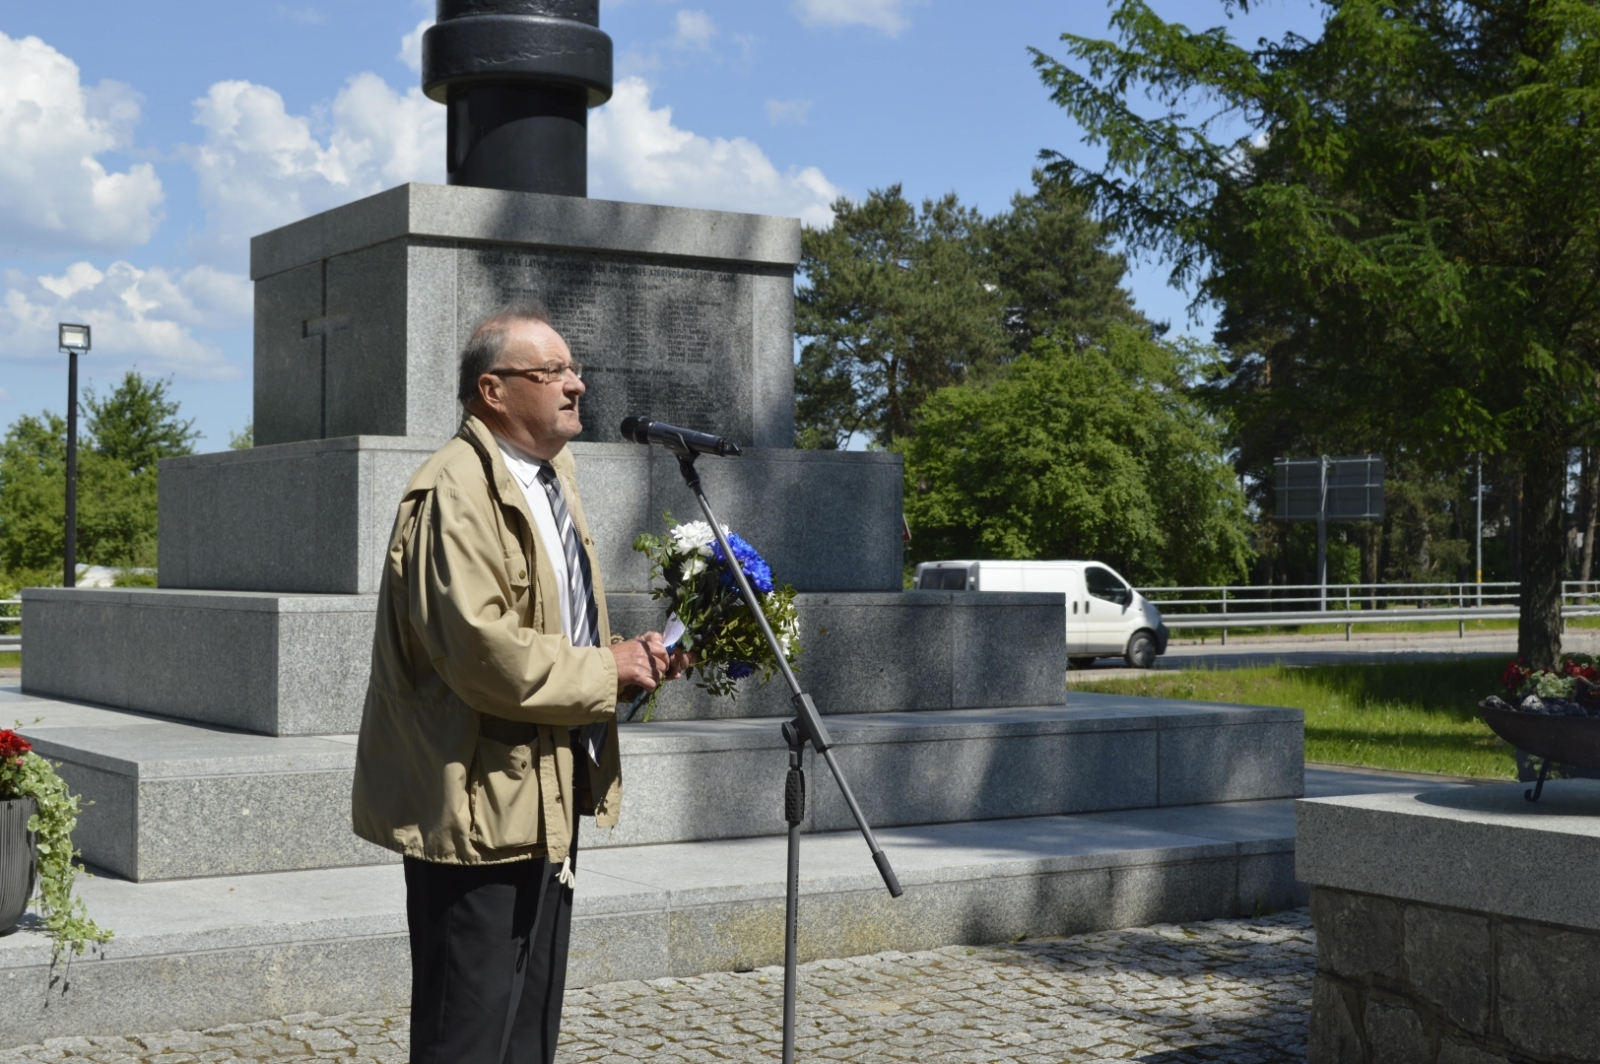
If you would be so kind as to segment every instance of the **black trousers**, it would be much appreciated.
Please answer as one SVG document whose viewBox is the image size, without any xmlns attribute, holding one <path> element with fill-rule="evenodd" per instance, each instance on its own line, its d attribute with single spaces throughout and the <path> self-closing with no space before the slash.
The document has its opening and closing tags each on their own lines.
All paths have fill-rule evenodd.
<svg viewBox="0 0 1600 1064">
<path fill-rule="evenodd" d="M 404 862 L 412 965 L 411 1064 L 550 1064 L 555 1058 L 566 975 L 573 891 L 555 879 L 560 867 L 541 858 L 487 866 L 446 865 L 407 857 Z M 575 869 L 577 840 L 574 836 L 572 854 Z"/>
</svg>

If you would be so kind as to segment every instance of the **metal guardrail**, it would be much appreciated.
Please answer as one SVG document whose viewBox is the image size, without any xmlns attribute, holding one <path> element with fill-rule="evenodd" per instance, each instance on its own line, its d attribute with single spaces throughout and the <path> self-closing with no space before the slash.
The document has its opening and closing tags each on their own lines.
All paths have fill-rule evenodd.
<svg viewBox="0 0 1600 1064">
<path fill-rule="evenodd" d="M 1459 637 L 1464 637 L 1468 620 L 1518 620 L 1520 584 L 1513 582 L 1435 584 L 1328 585 L 1326 591 L 1319 585 L 1168 587 L 1139 588 L 1139 593 L 1158 606 L 1169 629 L 1219 629 L 1225 645 L 1229 629 L 1316 625 L 1344 625 L 1347 641 L 1355 625 L 1457 621 Z M 1561 615 L 1563 620 L 1600 615 L 1600 581 L 1563 581 Z"/>
<path fill-rule="evenodd" d="M 0 601 L 0 652 L 16 652 L 21 650 L 21 599 L 6 599 Z"/>
</svg>

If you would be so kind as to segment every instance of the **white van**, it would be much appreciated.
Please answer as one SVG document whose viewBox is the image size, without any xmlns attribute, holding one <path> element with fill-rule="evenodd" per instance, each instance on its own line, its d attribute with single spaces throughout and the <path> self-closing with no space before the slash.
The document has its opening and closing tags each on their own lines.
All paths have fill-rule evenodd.
<svg viewBox="0 0 1600 1064">
<path fill-rule="evenodd" d="M 916 590 L 959 591 L 1051 592 L 1064 594 L 1066 643 L 1069 662 L 1075 668 L 1087 667 L 1098 657 L 1122 656 L 1130 667 L 1149 668 L 1168 646 L 1169 632 L 1158 609 L 1129 585 L 1118 573 L 1102 563 L 1086 561 L 938 561 L 918 564 L 913 582 Z"/>
</svg>

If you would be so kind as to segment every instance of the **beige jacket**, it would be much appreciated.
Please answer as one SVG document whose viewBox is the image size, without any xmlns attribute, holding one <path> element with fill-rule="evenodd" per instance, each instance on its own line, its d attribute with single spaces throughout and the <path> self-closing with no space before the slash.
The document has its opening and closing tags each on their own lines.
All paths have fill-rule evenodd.
<svg viewBox="0 0 1600 1064">
<path fill-rule="evenodd" d="M 622 800 L 616 716 L 617 680 L 601 576 L 574 479 L 574 459 L 565 448 L 552 461 L 591 563 L 602 646 L 575 649 L 561 632 L 559 588 L 536 533 L 522 491 L 510 475 L 488 428 L 469 415 L 457 437 L 433 455 L 413 477 L 399 506 L 381 583 L 371 674 L 358 744 L 352 802 L 354 831 L 362 838 L 409 856 L 445 863 L 494 863 L 545 855 L 557 863 L 568 858 L 577 812 L 593 813 L 601 826 L 615 825 Z M 610 721 L 599 766 L 589 766 L 587 792 L 575 795 L 570 727 L 596 721 Z"/>
</svg>

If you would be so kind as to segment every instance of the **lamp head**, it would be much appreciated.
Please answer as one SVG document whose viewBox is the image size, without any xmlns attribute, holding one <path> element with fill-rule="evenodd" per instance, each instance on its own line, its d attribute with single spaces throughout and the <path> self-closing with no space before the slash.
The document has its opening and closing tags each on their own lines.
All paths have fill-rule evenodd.
<svg viewBox="0 0 1600 1064">
<path fill-rule="evenodd" d="M 91 342 L 91 330 L 89 325 L 63 323 L 59 325 L 58 344 L 60 350 L 81 353 L 86 353 L 90 350 Z"/>
</svg>

